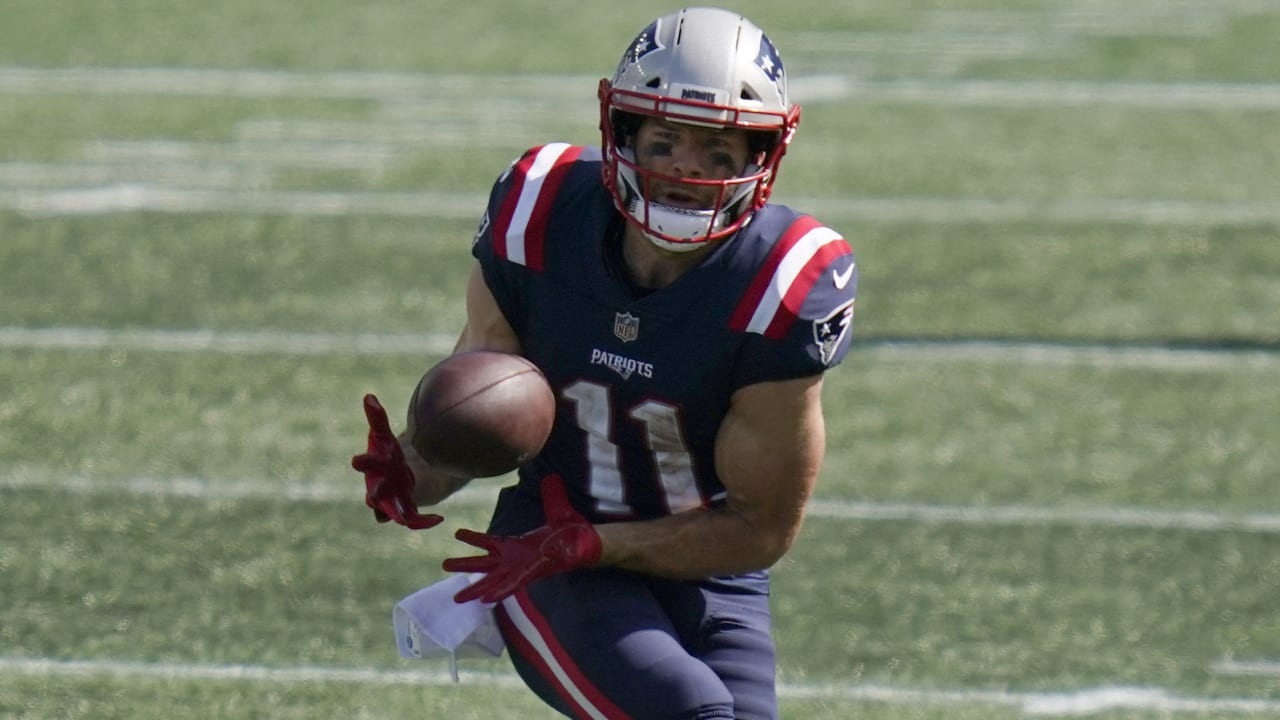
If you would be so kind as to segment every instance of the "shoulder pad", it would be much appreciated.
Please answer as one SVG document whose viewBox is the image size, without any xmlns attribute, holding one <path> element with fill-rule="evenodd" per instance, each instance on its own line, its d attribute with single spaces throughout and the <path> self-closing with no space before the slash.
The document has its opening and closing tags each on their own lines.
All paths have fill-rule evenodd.
<svg viewBox="0 0 1280 720">
<path fill-rule="evenodd" d="M 579 161 L 599 160 L 599 149 L 559 143 L 552 143 L 531 149 L 511 165 L 498 179 L 488 212 L 490 221 L 494 251 L 499 257 L 540 270 L 542 266 L 546 225 L 553 200 L 572 167 Z"/>
<path fill-rule="evenodd" d="M 762 263 L 731 316 L 730 326 L 734 331 L 756 333 L 771 339 L 780 339 L 786 336 L 798 319 L 819 320 L 852 304 L 856 288 L 856 268 L 852 248 L 840 234 L 809 216 L 801 215 L 787 227 Z"/>
</svg>

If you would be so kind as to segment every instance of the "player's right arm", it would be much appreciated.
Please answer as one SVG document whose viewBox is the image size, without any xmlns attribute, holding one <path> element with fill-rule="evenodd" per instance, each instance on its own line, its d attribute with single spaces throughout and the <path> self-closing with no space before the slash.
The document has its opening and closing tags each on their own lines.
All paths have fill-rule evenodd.
<svg viewBox="0 0 1280 720">
<path fill-rule="evenodd" d="M 499 307 L 485 279 L 479 263 L 473 264 L 466 287 L 466 323 L 454 347 L 454 353 L 478 350 L 487 350 L 521 354 L 522 350 L 518 337 Z M 398 438 L 408 464 L 417 480 L 414 490 L 414 499 L 420 506 L 433 505 L 440 502 L 467 484 L 472 478 L 451 476 L 434 470 L 414 449 L 410 440 L 415 430 L 413 413 L 409 412 L 405 431 Z"/>
</svg>

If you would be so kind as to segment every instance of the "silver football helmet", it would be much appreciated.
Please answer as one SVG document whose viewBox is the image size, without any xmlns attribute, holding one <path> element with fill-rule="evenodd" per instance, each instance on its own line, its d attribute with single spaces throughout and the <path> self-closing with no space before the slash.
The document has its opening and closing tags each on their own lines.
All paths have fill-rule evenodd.
<svg viewBox="0 0 1280 720">
<path fill-rule="evenodd" d="M 736 13 L 714 8 L 687 8 L 656 19 L 627 48 L 612 79 L 601 79 L 599 90 L 605 183 L 621 213 L 659 246 L 672 251 L 691 250 L 739 231 L 768 200 L 778 167 L 799 122 L 800 108 L 788 102 L 786 73 L 774 45 L 757 25 Z M 751 131 L 752 160 L 740 176 L 725 180 L 691 179 L 662 175 L 637 166 L 633 143 L 639 116 L 653 116 L 679 123 L 718 128 L 739 128 Z M 719 193 L 713 207 L 704 209 L 675 207 L 650 200 L 648 189 L 654 180 L 716 187 Z"/>
</svg>

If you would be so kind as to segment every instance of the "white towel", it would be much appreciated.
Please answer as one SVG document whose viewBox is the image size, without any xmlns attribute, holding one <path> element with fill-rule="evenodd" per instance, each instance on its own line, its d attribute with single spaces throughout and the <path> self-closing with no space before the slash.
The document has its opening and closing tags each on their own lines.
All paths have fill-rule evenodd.
<svg viewBox="0 0 1280 720">
<path fill-rule="evenodd" d="M 454 575 L 421 589 L 401 600 L 393 609 L 393 626 L 399 652 L 404 659 L 415 659 L 448 656 L 453 680 L 458 683 L 457 659 L 461 657 L 500 656 L 505 647 L 492 610 L 495 605 L 474 600 L 460 605 L 452 597 L 483 575 L 471 575 Z"/>
</svg>

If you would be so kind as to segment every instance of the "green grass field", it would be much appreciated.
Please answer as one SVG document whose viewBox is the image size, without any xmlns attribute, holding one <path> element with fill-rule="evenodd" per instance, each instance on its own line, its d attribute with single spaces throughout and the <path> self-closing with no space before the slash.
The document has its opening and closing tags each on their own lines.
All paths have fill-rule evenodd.
<svg viewBox="0 0 1280 720">
<path fill-rule="evenodd" d="M 729 3 L 766 27 L 787 62 L 804 117 L 776 198 L 817 215 L 851 240 L 862 268 L 855 350 L 826 382 L 829 452 L 812 511 L 796 549 L 776 567 L 774 604 L 786 719 L 1280 718 L 1280 198 L 1280 3 L 1275 0 L 1003 0 Z M 362 393 L 401 400 L 458 331 L 470 239 L 491 181 L 524 147 L 551 140 L 596 142 L 595 85 L 637 30 L 672 6 L 650 3 L 249 2 L 4 0 L 0 39 L 0 719 L 550 718 L 502 660 L 466 662 L 456 686 L 443 663 L 399 659 L 388 620 L 395 601 L 442 576 L 438 560 L 456 551 L 452 529 L 484 524 L 497 480 L 447 501 L 445 527 L 417 534 L 372 523 L 349 458 L 363 447 Z"/>
</svg>

